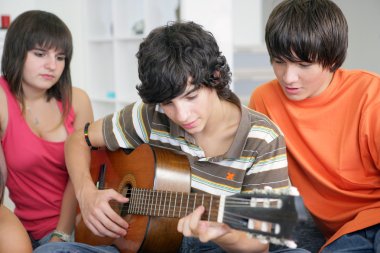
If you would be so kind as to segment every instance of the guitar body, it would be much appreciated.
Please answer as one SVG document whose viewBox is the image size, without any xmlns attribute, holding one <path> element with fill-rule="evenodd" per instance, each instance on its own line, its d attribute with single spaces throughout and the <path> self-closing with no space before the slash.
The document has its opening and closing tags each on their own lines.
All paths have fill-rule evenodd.
<svg viewBox="0 0 380 253">
<path fill-rule="evenodd" d="M 136 188 L 182 192 L 190 193 L 190 167 L 186 156 L 182 155 L 160 148 L 153 147 L 147 144 L 143 144 L 128 154 L 122 150 L 114 151 L 114 152 L 103 150 L 92 151 L 91 166 L 91 174 L 94 182 L 97 182 L 103 166 L 105 169 L 104 177 L 99 184 L 105 184 L 99 189 L 114 189 L 123 195 L 128 197 L 128 190 L 132 188 Z M 88 229 L 81 218 L 81 214 L 78 214 L 75 235 L 76 241 L 92 245 L 114 245 L 123 253 L 146 252 L 177 252 L 180 246 L 182 239 L 182 234 L 177 232 L 177 228 L 178 218 L 157 217 L 142 215 L 132 215 L 127 213 L 123 213 L 126 204 L 122 204 L 114 202 L 109 202 L 116 212 L 122 216 L 129 224 L 128 232 L 126 236 L 118 239 L 96 236 Z"/>
</svg>

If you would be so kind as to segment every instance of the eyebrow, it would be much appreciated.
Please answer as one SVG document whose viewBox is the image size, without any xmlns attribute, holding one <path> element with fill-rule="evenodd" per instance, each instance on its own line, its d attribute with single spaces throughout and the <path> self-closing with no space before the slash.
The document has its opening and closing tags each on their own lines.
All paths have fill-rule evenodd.
<svg viewBox="0 0 380 253">
<path fill-rule="evenodd" d="M 47 49 L 42 47 L 35 47 L 30 50 L 36 50 L 46 52 L 50 50 L 51 49 Z M 62 50 L 55 50 L 57 51 L 57 55 L 66 55 L 64 51 Z"/>
<path fill-rule="evenodd" d="M 185 94 L 181 97 L 184 97 L 195 91 L 199 89 L 201 87 L 198 87 L 194 85 L 193 89 L 190 90 L 184 93 Z"/>
</svg>

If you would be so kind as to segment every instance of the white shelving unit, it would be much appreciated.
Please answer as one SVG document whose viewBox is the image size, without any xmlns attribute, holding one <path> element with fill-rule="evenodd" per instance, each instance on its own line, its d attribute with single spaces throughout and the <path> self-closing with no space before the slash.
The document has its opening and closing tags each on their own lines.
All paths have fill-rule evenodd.
<svg viewBox="0 0 380 253">
<path fill-rule="evenodd" d="M 86 72 L 85 76 L 86 89 L 92 101 L 95 117 L 97 119 L 122 108 L 127 104 L 135 101 L 139 99 L 135 86 L 139 83 L 138 75 L 136 54 L 138 50 L 139 45 L 145 36 L 155 27 L 166 24 L 167 22 L 176 20 L 176 10 L 178 7 L 178 0 L 138 0 L 86 0 L 85 12 L 86 48 L 85 59 L 86 57 Z"/>
</svg>

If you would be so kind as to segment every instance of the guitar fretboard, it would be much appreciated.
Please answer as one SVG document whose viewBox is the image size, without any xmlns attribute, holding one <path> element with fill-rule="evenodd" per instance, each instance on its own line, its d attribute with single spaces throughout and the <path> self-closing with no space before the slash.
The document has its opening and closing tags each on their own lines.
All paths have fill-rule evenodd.
<svg viewBox="0 0 380 253">
<path fill-rule="evenodd" d="M 217 221 L 219 209 L 220 198 L 221 197 L 207 194 L 187 193 L 180 192 L 162 191 L 146 189 L 132 188 L 130 192 L 128 207 L 126 211 L 128 214 L 132 214 L 153 216 L 166 217 L 181 218 L 193 212 L 197 207 L 201 205 L 205 207 L 205 211 L 202 217 L 202 220 Z"/>
</svg>

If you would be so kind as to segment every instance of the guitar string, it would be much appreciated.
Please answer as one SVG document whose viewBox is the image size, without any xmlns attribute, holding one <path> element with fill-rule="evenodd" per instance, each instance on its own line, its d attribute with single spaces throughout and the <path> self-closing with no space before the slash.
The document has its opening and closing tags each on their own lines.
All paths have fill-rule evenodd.
<svg viewBox="0 0 380 253">
<path fill-rule="evenodd" d="M 187 195 L 191 198 L 195 196 L 195 193 L 179 192 L 168 191 L 162 190 L 157 190 L 137 188 L 128 189 L 126 195 L 131 194 L 133 189 L 143 191 L 139 193 L 134 193 L 133 196 L 134 200 L 139 200 L 149 198 L 151 197 L 156 198 L 162 198 L 154 195 L 156 193 L 164 193 L 168 195 L 179 194 Z M 251 199 L 239 197 L 228 196 L 226 202 L 226 206 L 231 207 L 235 206 L 240 207 L 249 205 L 253 205 Z M 255 199 L 262 200 L 255 203 L 256 207 L 271 208 L 275 208 L 278 204 L 279 199 L 267 198 L 260 198 L 254 197 Z M 218 197 L 220 196 L 205 194 L 198 194 L 198 199 L 202 196 L 208 198 L 211 196 Z M 174 200 L 169 202 L 165 201 L 164 205 L 165 207 L 166 203 L 171 204 L 175 203 L 178 199 L 178 195 Z M 263 202 L 269 202 L 269 206 L 264 206 Z M 149 203 L 147 204 L 156 205 L 153 203 Z M 112 188 L 103 188 L 106 189 L 114 189 Z M 143 195 L 147 193 L 149 195 Z"/>
<path fill-rule="evenodd" d="M 188 210 L 188 212 L 177 210 L 179 206 L 171 206 L 171 204 L 175 203 L 177 199 L 173 201 L 166 202 L 162 204 L 156 205 L 158 204 L 148 201 L 151 196 L 153 201 L 154 198 L 159 198 L 161 203 L 162 196 L 158 197 L 157 194 L 162 193 L 173 195 L 174 192 L 178 198 L 178 193 L 181 194 L 189 195 L 189 197 L 195 197 L 195 193 L 165 191 L 149 189 L 134 188 L 127 190 L 127 194 L 134 194 L 130 199 L 133 198 L 134 202 L 145 201 L 145 203 L 132 203 L 141 205 L 135 213 L 127 213 L 130 214 L 144 214 L 152 216 L 176 217 L 178 218 L 183 217 L 195 210 Z M 274 231 L 269 230 L 265 231 L 255 228 L 248 228 L 248 221 L 255 223 L 260 221 L 260 225 L 266 223 L 266 227 L 275 227 L 275 223 L 252 218 L 234 212 L 230 212 L 225 210 L 223 214 L 223 222 L 228 223 L 230 226 L 242 229 L 250 233 L 256 233 L 268 235 L 275 235 Z M 243 207 L 250 206 L 251 202 L 249 199 L 229 196 L 225 202 L 225 207 Z M 124 203 L 112 203 L 111 201 L 110 206 L 117 209 L 122 213 L 129 210 L 130 206 L 129 207 L 130 202 Z M 212 218 L 211 221 L 216 221 L 219 213 L 218 208 L 212 208 L 211 211 L 206 208 L 205 213 L 211 213 L 207 216 Z M 204 194 L 198 194 L 198 198 L 202 197 L 210 198 L 214 195 Z M 155 209 L 162 209 L 162 214 L 158 213 L 156 215 L 156 210 L 152 210 L 153 205 Z M 165 215 L 165 213 L 172 214 L 174 215 Z M 138 192 L 135 193 L 131 192 L 134 190 Z M 219 201 L 217 201 L 218 207 L 219 205 Z M 155 192 L 157 196 L 154 196 Z M 169 206 L 167 209 L 167 203 Z"/>
</svg>

